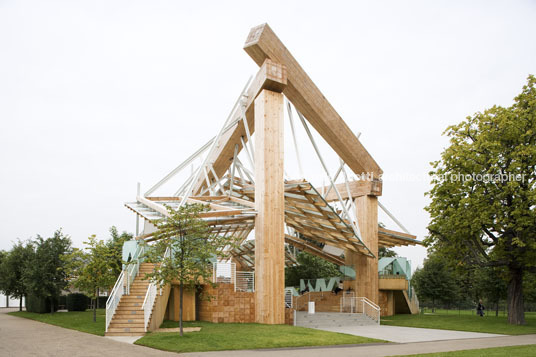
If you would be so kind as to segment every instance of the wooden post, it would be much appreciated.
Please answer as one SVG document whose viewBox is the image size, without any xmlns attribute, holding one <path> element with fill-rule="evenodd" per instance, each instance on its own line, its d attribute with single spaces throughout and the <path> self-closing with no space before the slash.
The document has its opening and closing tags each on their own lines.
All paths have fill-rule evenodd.
<svg viewBox="0 0 536 357">
<path fill-rule="evenodd" d="M 255 202 L 257 213 L 255 224 L 255 319 L 256 323 L 273 324 L 284 324 L 285 320 L 284 299 L 284 269 L 285 265 L 284 242 L 284 188 L 283 147 L 284 143 L 283 130 L 283 95 L 269 90 L 262 90 L 254 103 L 255 129 Z"/>
<path fill-rule="evenodd" d="M 378 200 L 376 196 L 370 195 L 357 197 L 355 201 L 357 212 L 357 218 L 359 225 L 363 242 L 371 251 L 375 256 L 375 258 L 370 257 L 350 251 L 346 251 L 346 265 L 353 265 L 356 272 L 356 278 L 353 288 L 357 296 L 362 296 L 366 297 L 375 303 L 379 305 L 379 288 L 378 265 Z"/>
</svg>

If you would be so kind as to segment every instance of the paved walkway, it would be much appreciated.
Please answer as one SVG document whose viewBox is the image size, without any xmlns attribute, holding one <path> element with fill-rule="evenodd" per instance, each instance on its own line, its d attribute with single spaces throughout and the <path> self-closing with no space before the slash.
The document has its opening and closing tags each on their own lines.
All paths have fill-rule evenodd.
<svg viewBox="0 0 536 357">
<path fill-rule="evenodd" d="M 18 310 L 1 308 L 0 313 L 0 356 L 4 357 L 37 356 L 96 356 L 100 357 L 105 356 L 130 356 L 134 357 L 151 356 L 178 356 L 174 353 L 169 353 L 141 346 L 120 342 L 94 335 L 51 325 L 23 318 L 8 315 L 4 312 Z"/>
<path fill-rule="evenodd" d="M 346 357 L 365 356 L 369 357 L 402 355 L 411 354 L 440 352 L 495 347 L 521 345 L 536 344 L 536 335 L 523 335 L 521 336 L 509 336 L 489 338 L 471 339 L 399 344 L 371 345 L 363 345 L 311 348 L 295 349 L 251 350 L 195 353 L 188 353 L 180 356 L 191 357 L 197 356 L 208 357 L 214 356 L 223 357 L 244 357 L 248 356 L 263 357 L 267 356 L 290 357 L 300 356 L 309 357 L 323 357 L 327 356 Z"/>
<path fill-rule="evenodd" d="M 500 337 L 505 335 L 459 331 L 432 329 L 393 326 L 377 325 L 367 326 L 355 326 L 333 327 L 319 328 L 319 329 L 328 331 L 344 333 L 359 336 L 385 340 L 392 342 L 401 343 L 422 342 L 448 340 L 466 339 Z"/>
<path fill-rule="evenodd" d="M 111 339 L 67 329 L 27 319 L 11 316 L 4 313 L 8 309 L 0 309 L 0 356 L 112 356 L 117 357 L 126 356 L 130 357 L 155 356 L 178 356 L 177 354 L 165 352 L 144 347 L 116 341 Z M 184 354 L 180 356 L 276 356 L 289 357 L 299 356 L 316 357 L 324 357 L 329 354 L 335 354 L 339 357 L 362 355 L 367 356 L 387 356 L 409 354 L 451 351 L 456 350 L 531 344 L 536 344 L 536 335 L 524 335 L 522 336 L 509 336 L 474 338 L 429 342 L 377 344 L 307 348 L 260 350 L 227 351 Z"/>
</svg>

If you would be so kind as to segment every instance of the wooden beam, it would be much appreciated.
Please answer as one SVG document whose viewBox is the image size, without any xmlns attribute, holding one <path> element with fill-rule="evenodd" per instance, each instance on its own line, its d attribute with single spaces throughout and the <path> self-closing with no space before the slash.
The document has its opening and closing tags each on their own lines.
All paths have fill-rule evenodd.
<svg viewBox="0 0 536 357">
<path fill-rule="evenodd" d="M 366 180 L 360 180 L 356 181 L 350 181 L 349 184 L 350 189 L 351 197 L 348 196 L 348 191 L 345 183 L 336 184 L 337 189 L 341 195 L 342 199 L 347 199 L 349 198 L 354 199 L 358 197 L 368 195 L 377 196 L 381 196 L 382 192 L 382 181 L 376 180 L 372 181 Z M 338 201 L 338 197 L 333 187 L 325 198 L 326 202 Z M 327 192 L 330 186 L 315 188 L 319 193 L 323 192 Z"/>
<path fill-rule="evenodd" d="M 255 317 L 256 323 L 275 324 L 283 324 L 285 320 L 284 297 L 284 277 L 285 257 L 284 234 L 284 182 L 283 149 L 284 142 L 283 131 L 283 95 L 269 90 L 263 90 L 255 101 L 255 128 L 256 133 L 255 146 L 255 202 L 257 214 L 255 225 Z"/>
<path fill-rule="evenodd" d="M 373 178 L 381 178 L 382 170 L 317 87 L 285 46 L 266 23 L 251 29 L 245 44 L 244 49 L 260 67 L 266 59 L 270 59 L 285 66 L 287 70 L 288 82 L 283 92 L 288 99 L 292 102 L 298 111 L 302 113 L 317 131 L 355 173 L 359 175 L 370 173 Z"/>
<path fill-rule="evenodd" d="M 285 242 L 301 250 L 312 254 L 337 265 L 344 265 L 345 261 L 341 258 L 331 254 L 325 252 L 320 248 L 314 246 L 307 242 L 303 240 L 289 235 L 285 235 Z"/>
<path fill-rule="evenodd" d="M 247 101 L 245 105 L 245 113 L 250 135 L 254 133 L 255 129 L 254 120 L 254 102 L 256 98 L 262 90 L 266 89 L 274 92 L 281 93 L 287 84 L 287 80 L 286 67 L 268 59 L 262 63 L 258 72 L 247 91 Z M 235 115 L 234 120 L 238 120 L 233 126 L 222 135 L 214 151 L 208 161 L 213 163 L 213 167 L 217 176 L 221 178 L 229 168 L 233 160 L 235 145 L 238 145 L 238 154 L 243 149 L 241 138 L 247 143 L 248 139 L 243 122 L 240 118 L 241 110 Z M 198 194 L 206 185 L 204 174 L 198 181 L 193 190 L 194 194 Z M 208 175 L 211 182 L 215 179 L 211 170 Z"/>
</svg>

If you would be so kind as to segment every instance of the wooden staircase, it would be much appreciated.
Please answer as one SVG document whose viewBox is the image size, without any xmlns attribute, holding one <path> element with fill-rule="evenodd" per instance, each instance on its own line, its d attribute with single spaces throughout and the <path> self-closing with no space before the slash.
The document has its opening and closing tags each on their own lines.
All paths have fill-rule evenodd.
<svg viewBox="0 0 536 357">
<path fill-rule="evenodd" d="M 154 264 L 146 263 L 140 263 L 139 272 L 130 287 L 130 294 L 122 296 L 114 315 L 110 323 L 106 336 L 137 336 L 145 334 L 144 319 L 144 313 L 142 307 L 149 284 L 149 280 L 143 280 L 146 273 L 151 273 L 154 269 Z"/>
</svg>

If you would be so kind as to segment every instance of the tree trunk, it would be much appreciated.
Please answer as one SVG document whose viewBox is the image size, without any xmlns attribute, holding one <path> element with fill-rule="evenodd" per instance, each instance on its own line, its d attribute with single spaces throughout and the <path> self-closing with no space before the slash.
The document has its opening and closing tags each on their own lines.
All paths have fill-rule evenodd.
<svg viewBox="0 0 536 357">
<path fill-rule="evenodd" d="M 49 297 L 50 300 L 51 314 L 55 313 L 54 312 L 54 300 L 52 296 Z"/>
<path fill-rule="evenodd" d="M 182 338 L 183 334 L 183 284 L 181 280 L 179 287 L 179 319 L 180 335 Z"/>
<path fill-rule="evenodd" d="M 499 301 L 497 301 L 496 304 L 496 317 L 498 317 L 499 311 Z"/>
<path fill-rule="evenodd" d="M 435 313 L 435 299 L 432 299 L 432 313 Z"/>
<path fill-rule="evenodd" d="M 23 295 L 20 296 L 19 305 L 19 311 L 22 311 L 22 305 L 23 299 Z"/>
<path fill-rule="evenodd" d="M 96 304 L 96 308 L 99 309 L 99 302 L 100 290 L 101 289 L 97 288 L 97 297 Z"/>
<path fill-rule="evenodd" d="M 523 270 L 519 268 L 511 267 L 509 268 L 510 278 L 508 285 L 507 295 L 508 315 L 508 321 L 510 324 L 521 325 L 525 325 L 524 308 L 524 303 L 522 286 L 523 276 Z"/>
<path fill-rule="evenodd" d="M 98 289 L 96 289 L 97 295 L 96 294 L 96 299 L 94 299 L 93 304 L 93 322 L 96 322 L 96 308 L 97 304 L 96 302 L 98 299 Z"/>
</svg>

